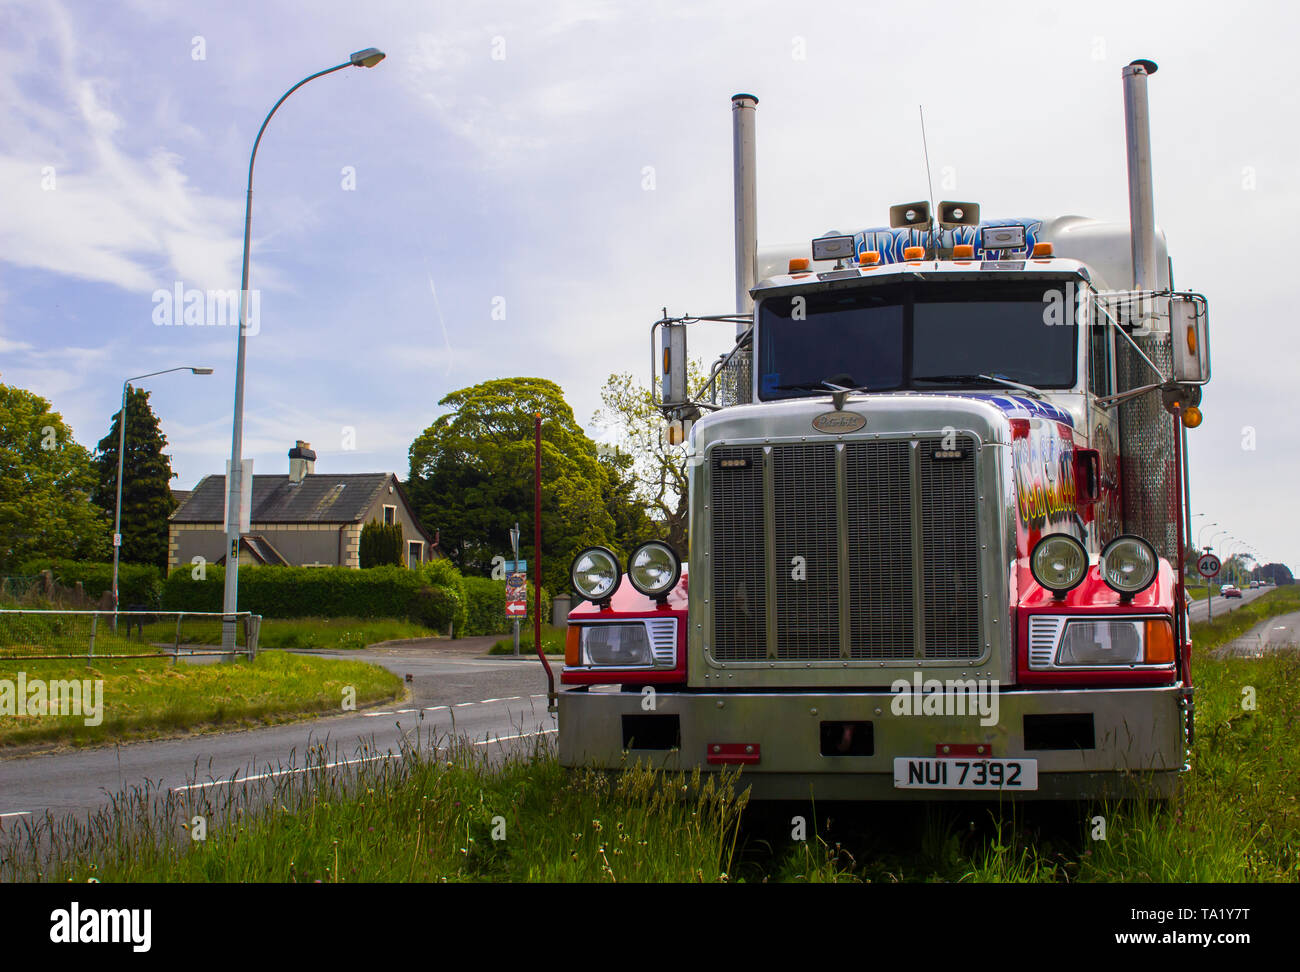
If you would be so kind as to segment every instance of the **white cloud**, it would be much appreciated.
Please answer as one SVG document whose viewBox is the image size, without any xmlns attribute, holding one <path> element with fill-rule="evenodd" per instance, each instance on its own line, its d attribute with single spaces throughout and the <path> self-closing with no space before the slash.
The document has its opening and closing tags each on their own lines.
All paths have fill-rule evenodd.
<svg viewBox="0 0 1300 972">
<path fill-rule="evenodd" d="M 229 230 L 239 225 L 239 204 L 205 194 L 188 184 L 183 157 L 161 147 L 136 157 L 120 145 L 127 125 L 113 104 L 117 91 L 109 80 L 82 73 L 93 60 L 75 36 L 71 20 L 61 5 L 53 4 L 11 6 L 8 16 L 22 21 L 27 48 L 0 57 L 0 190 L 7 202 L 0 214 L 0 259 L 18 266 L 39 269 L 134 290 L 151 290 L 162 281 L 179 278 L 201 288 L 227 286 L 238 265 L 242 241 Z M 34 81 L 49 88 L 45 98 L 33 98 L 29 90 Z M 55 57 L 51 66 L 47 53 L 52 47 Z"/>
</svg>

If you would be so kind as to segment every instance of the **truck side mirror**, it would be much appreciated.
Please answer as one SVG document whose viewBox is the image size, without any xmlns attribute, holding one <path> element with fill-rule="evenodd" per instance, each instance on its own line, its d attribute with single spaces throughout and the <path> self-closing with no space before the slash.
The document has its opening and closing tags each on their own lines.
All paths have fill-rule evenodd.
<svg viewBox="0 0 1300 972">
<path fill-rule="evenodd" d="M 661 326 L 661 363 L 662 369 L 661 392 L 662 404 L 669 407 L 684 405 L 689 401 L 689 393 L 687 388 L 686 325 L 679 323 L 669 323 Z"/>
<path fill-rule="evenodd" d="M 1180 384 L 1204 385 L 1210 379 L 1210 357 L 1208 335 L 1208 302 L 1200 295 L 1181 295 L 1170 298 L 1170 321 L 1173 355 L 1174 381 Z"/>
<path fill-rule="evenodd" d="M 1100 452 L 1094 449 L 1075 449 L 1074 454 L 1074 476 L 1076 491 L 1076 504 L 1079 508 L 1090 506 L 1100 498 Z"/>
</svg>

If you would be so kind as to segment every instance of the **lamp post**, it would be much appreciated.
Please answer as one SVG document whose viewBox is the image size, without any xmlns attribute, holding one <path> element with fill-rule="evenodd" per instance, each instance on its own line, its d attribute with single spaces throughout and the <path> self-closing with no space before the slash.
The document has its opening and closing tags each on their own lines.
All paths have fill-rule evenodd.
<svg viewBox="0 0 1300 972">
<path fill-rule="evenodd" d="M 1202 525 L 1198 530 L 1197 539 L 1197 548 L 1204 548 L 1201 539 L 1206 528 L 1218 526 L 1217 521 Z"/>
<path fill-rule="evenodd" d="M 223 648 L 233 650 L 235 643 L 235 613 L 237 609 L 238 564 L 238 548 L 240 539 L 242 460 L 242 427 L 244 396 L 245 336 L 249 287 L 252 187 L 255 158 L 260 141 L 272 117 L 284 101 L 296 90 L 312 80 L 349 67 L 373 67 L 385 58 L 385 54 L 374 47 L 352 53 L 348 61 L 308 76 L 290 87 L 273 106 L 259 128 L 250 156 L 247 184 L 239 326 L 238 334 L 231 458 L 229 473 L 226 478 L 227 498 L 226 563 L 223 604 Z"/>
<path fill-rule="evenodd" d="M 121 513 L 124 467 L 125 430 L 127 419 L 128 392 L 131 382 L 158 375 L 187 370 L 196 375 L 211 375 L 214 369 L 197 367 L 180 366 L 127 379 L 123 384 L 122 401 L 119 417 L 119 449 L 116 491 L 116 506 L 113 542 L 113 559 L 112 592 L 114 615 L 114 630 L 116 631 L 119 602 L 119 590 L 118 583 L 121 540 Z"/>
</svg>

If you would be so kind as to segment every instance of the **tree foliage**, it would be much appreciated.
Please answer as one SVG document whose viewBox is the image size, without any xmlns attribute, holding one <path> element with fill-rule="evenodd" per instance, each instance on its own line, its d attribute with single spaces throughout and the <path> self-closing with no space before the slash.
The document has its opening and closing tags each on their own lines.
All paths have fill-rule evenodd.
<svg viewBox="0 0 1300 972">
<path fill-rule="evenodd" d="M 360 568 L 366 568 L 385 565 L 402 565 L 404 548 L 403 531 L 401 523 L 385 524 L 376 519 L 366 524 L 362 529 L 359 544 Z"/>
<path fill-rule="evenodd" d="M 154 564 L 166 568 L 168 544 L 168 518 L 177 506 L 169 484 L 176 475 L 171 469 L 170 458 L 163 451 L 168 442 L 149 403 L 149 391 L 130 387 L 127 396 L 127 416 L 121 514 L 122 547 L 119 558 L 125 562 Z M 98 444 L 95 460 L 98 480 L 93 499 L 112 521 L 116 508 L 117 496 L 118 454 L 121 414 L 120 409 L 113 417 L 109 432 Z"/>
<path fill-rule="evenodd" d="M 630 373 L 610 374 L 601 392 L 602 406 L 593 417 L 593 424 L 616 432 L 617 442 L 601 451 L 621 467 L 631 486 L 629 501 L 650 512 L 652 531 L 684 556 L 687 550 L 689 519 L 685 445 L 669 446 L 664 434 L 666 422 L 652 401 L 649 387 L 638 382 Z M 691 360 L 688 371 L 688 386 L 692 389 L 699 387 L 707 377 L 699 364 Z"/>
<path fill-rule="evenodd" d="M 110 525 L 102 510 L 90 502 L 96 483 L 90 451 L 75 442 L 71 431 L 48 401 L 26 390 L 0 383 L 0 572 L 10 571 L 21 561 L 37 556 L 84 560 L 102 560 L 111 553 Z"/>
<path fill-rule="evenodd" d="M 489 575 L 494 555 L 510 556 L 510 529 L 517 521 L 521 527 L 520 555 L 535 564 L 533 545 L 534 415 L 542 415 L 542 514 L 544 587 L 567 591 L 570 559 L 583 545 L 604 544 L 622 553 L 628 537 L 619 532 L 636 524 L 636 510 L 625 507 L 629 491 L 616 465 L 599 461 L 596 446 L 578 425 L 559 385 L 546 379 L 521 377 L 492 380 L 450 393 L 438 403 L 449 411 L 435 420 L 411 445 L 408 490 L 421 521 L 440 529 L 442 549 L 465 574 Z"/>
</svg>

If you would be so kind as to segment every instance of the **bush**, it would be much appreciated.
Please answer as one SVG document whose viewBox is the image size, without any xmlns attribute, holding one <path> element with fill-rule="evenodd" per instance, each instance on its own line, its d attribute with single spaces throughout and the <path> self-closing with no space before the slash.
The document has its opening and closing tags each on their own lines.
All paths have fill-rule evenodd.
<svg viewBox="0 0 1300 972">
<path fill-rule="evenodd" d="M 402 527 L 400 523 L 384 524 L 376 519 L 371 521 L 364 526 L 360 535 L 359 548 L 360 567 L 364 569 L 384 565 L 403 565 L 403 556 L 404 548 Z"/>
<path fill-rule="evenodd" d="M 469 598 L 465 581 L 459 570 L 448 558 L 438 558 L 422 564 L 418 572 L 428 586 L 445 589 L 451 593 L 451 603 L 447 610 L 447 619 L 436 625 L 429 622 L 429 626 L 445 630 L 448 624 L 454 622 L 454 633 L 458 638 L 467 634 L 467 625 Z"/>
<path fill-rule="evenodd" d="M 512 632 L 511 620 L 505 615 L 505 581 L 479 577 L 469 577 L 463 579 L 468 591 L 469 613 L 465 634 L 474 635 L 508 634 Z M 549 624 L 551 608 L 550 595 L 542 588 L 542 608 L 544 624 Z M 534 586 L 530 580 L 528 584 L 528 617 L 532 616 L 534 596 Z"/>
<path fill-rule="evenodd" d="M 112 588 L 112 563 L 64 560 L 56 558 L 32 558 L 20 565 L 18 573 L 24 575 L 35 575 L 50 569 L 57 584 L 71 589 L 80 581 L 84 593 L 94 600 Z M 124 610 L 135 604 L 144 604 L 156 609 L 160 604 L 162 595 L 162 571 L 155 565 L 119 563 L 119 606 Z"/>
<path fill-rule="evenodd" d="M 270 618 L 334 617 L 403 618 L 445 632 L 451 623 L 457 636 L 465 635 L 469 600 L 464 579 L 450 561 L 436 559 L 415 570 L 391 565 L 357 570 L 340 567 L 317 568 L 253 566 L 241 568 L 237 607 Z M 165 610 L 220 613 L 224 590 L 224 566 L 207 565 L 204 580 L 194 580 L 190 569 L 177 569 L 164 581 L 162 601 Z"/>
</svg>

